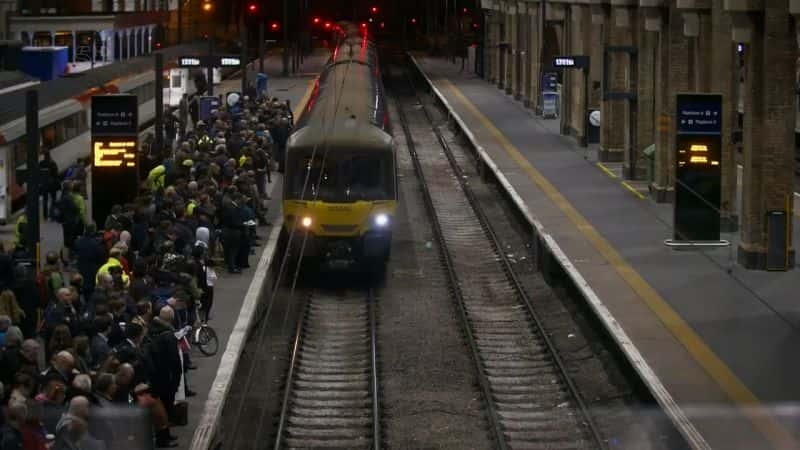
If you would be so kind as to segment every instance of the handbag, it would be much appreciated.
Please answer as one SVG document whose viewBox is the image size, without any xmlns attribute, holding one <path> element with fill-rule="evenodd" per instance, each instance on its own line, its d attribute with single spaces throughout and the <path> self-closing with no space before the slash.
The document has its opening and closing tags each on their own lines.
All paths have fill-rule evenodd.
<svg viewBox="0 0 800 450">
<path fill-rule="evenodd" d="M 176 401 L 172 408 L 171 413 L 170 422 L 176 426 L 186 426 L 188 423 L 188 403 L 185 401 Z"/>
</svg>

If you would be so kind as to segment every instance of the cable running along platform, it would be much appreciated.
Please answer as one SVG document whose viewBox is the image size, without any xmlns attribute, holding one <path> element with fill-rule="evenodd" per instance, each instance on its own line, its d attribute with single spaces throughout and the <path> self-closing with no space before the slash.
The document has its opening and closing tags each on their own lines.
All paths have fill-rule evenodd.
<svg viewBox="0 0 800 450">
<path fill-rule="evenodd" d="M 367 449 L 381 449 L 380 422 L 378 395 L 376 345 L 375 297 L 372 288 L 365 291 L 349 290 L 340 295 L 315 291 L 305 306 L 305 310 L 300 316 L 292 348 L 292 353 L 274 447 L 275 450 L 286 448 Z"/>
<path fill-rule="evenodd" d="M 403 74 L 393 78 L 399 118 L 432 222 L 435 236 L 476 366 L 480 386 L 495 439 L 499 449 L 538 448 L 578 449 L 594 448 L 603 449 L 605 445 L 594 425 L 584 403 L 542 326 L 530 300 L 517 279 L 480 204 L 476 199 L 452 152 L 415 87 L 407 68 L 403 67 Z M 432 132 L 438 144 L 416 147 L 416 143 Z"/>
</svg>

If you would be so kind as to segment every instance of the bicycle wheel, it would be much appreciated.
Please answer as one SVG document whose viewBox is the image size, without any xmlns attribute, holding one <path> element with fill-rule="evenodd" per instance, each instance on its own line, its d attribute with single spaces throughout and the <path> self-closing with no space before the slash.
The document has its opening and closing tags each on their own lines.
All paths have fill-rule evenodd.
<svg viewBox="0 0 800 450">
<path fill-rule="evenodd" d="M 218 352 L 219 346 L 218 338 L 215 331 L 210 326 L 203 324 L 195 331 L 195 342 L 199 350 L 206 356 L 213 356 Z"/>
</svg>

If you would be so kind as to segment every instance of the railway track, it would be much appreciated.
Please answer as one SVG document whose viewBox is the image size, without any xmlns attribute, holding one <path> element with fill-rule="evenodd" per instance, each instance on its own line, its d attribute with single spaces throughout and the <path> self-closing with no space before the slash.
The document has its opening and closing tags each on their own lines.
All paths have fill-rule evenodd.
<svg viewBox="0 0 800 450">
<path fill-rule="evenodd" d="M 404 67 L 402 76 L 393 78 L 400 122 L 421 186 L 453 295 L 457 303 L 474 360 L 490 423 L 498 449 L 579 449 L 607 447 L 594 425 L 583 401 L 542 326 L 534 308 L 515 275 L 480 204 L 476 199 L 451 150 Z"/>
<path fill-rule="evenodd" d="M 362 292 L 350 290 L 340 296 L 314 291 L 298 321 L 275 441 L 274 448 L 379 449 L 381 445 L 377 374 L 375 300 L 372 290 Z"/>
</svg>

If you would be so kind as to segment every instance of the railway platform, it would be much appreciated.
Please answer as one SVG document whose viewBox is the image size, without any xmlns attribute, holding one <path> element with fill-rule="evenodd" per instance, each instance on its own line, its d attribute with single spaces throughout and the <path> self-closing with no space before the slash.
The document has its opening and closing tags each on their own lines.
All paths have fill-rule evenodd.
<svg viewBox="0 0 800 450">
<path fill-rule="evenodd" d="M 795 301 L 800 282 L 796 272 L 758 272 L 745 270 L 736 263 L 736 233 L 722 234 L 731 244 L 729 248 L 677 251 L 664 245 L 664 240 L 672 237 L 672 204 L 655 204 L 642 193 L 647 187 L 624 181 L 615 168 L 597 163 L 596 149 L 579 147 L 572 138 L 559 135 L 558 120 L 545 120 L 501 90 L 444 59 L 416 55 L 417 64 L 488 167 L 500 181 L 534 228 L 543 232 L 554 256 L 574 281 L 656 399 L 693 448 L 743 449 L 762 448 L 800 448 L 797 402 L 800 397 L 800 361 L 794 356 L 800 342 L 800 310 Z M 793 239 L 800 237 L 800 226 L 795 223 Z"/>
<path fill-rule="evenodd" d="M 258 233 L 262 238 L 263 246 L 256 248 L 256 255 L 250 258 L 250 269 L 244 269 L 242 274 L 232 275 L 220 268 L 218 272 L 219 277 L 215 286 L 215 303 L 210 324 L 215 330 L 220 340 L 219 353 L 209 358 L 193 350 L 193 363 L 198 368 L 189 372 L 189 386 L 196 392 L 196 396 L 189 398 L 188 426 L 176 427 L 171 430 L 178 438 L 179 448 L 190 448 L 194 434 L 198 427 L 202 416 L 219 407 L 220 393 L 212 394 L 213 388 L 230 381 L 224 375 L 233 369 L 224 367 L 232 357 L 240 352 L 246 330 L 237 329 L 237 324 L 251 317 L 256 311 L 247 305 L 255 303 L 269 277 L 261 267 L 264 261 L 271 261 L 274 252 L 277 235 L 281 225 L 280 207 L 282 176 L 275 172 L 267 189 L 271 196 L 267 218 L 272 222 L 271 226 L 259 227 Z M 269 56 L 265 61 L 265 67 L 270 78 L 269 95 L 291 102 L 295 117 L 299 116 L 310 96 L 316 75 L 328 59 L 328 51 L 319 49 L 306 59 L 296 76 L 281 77 L 281 59 L 279 54 Z M 41 221 L 42 256 L 49 251 L 57 251 L 61 248 L 62 236 L 60 224 L 50 221 Z M 217 86 L 218 92 L 239 91 L 240 79 L 230 79 Z M 0 241 L 9 242 L 14 240 L 14 223 L 0 227 Z"/>
</svg>

